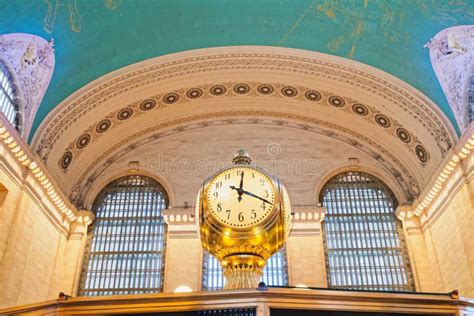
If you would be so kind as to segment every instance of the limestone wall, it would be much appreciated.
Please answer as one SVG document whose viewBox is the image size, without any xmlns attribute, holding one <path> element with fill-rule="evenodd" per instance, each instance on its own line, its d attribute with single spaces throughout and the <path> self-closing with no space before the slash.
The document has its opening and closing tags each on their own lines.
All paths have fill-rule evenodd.
<svg viewBox="0 0 474 316">
<path fill-rule="evenodd" d="M 5 187 L 6 197 L 0 209 L 0 306 L 17 305 L 40 301 L 57 297 L 59 290 L 59 283 L 57 277 L 61 268 L 56 262 L 62 259 L 60 252 L 64 253 L 64 248 L 67 238 L 67 234 L 64 228 L 56 226 L 43 212 L 41 202 L 41 196 L 35 196 L 34 188 L 29 188 L 29 179 L 20 179 L 13 177 L 3 167 L 0 171 L 0 183 Z"/>
<path fill-rule="evenodd" d="M 456 289 L 465 297 L 474 297 L 474 164 L 474 156 L 468 153 L 453 167 L 449 174 L 443 181 L 443 187 L 420 217 L 405 218 L 404 223 L 406 236 L 418 290 L 426 292 L 447 292 Z"/>
<path fill-rule="evenodd" d="M 424 225 L 424 234 L 428 258 L 439 274 L 439 280 L 440 284 L 441 290 L 445 291 L 458 289 L 463 296 L 474 297 L 474 182 L 472 181 L 474 173 L 474 157 L 471 156 L 469 160 L 457 171 L 458 173 L 446 189 L 446 198 L 435 205 L 435 208 L 439 208 L 438 212 L 433 211 L 433 219 Z"/>
<path fill-rule="evenodd" d="M 75 210 L 68 209 L 62 201 L 63 197 L 59 190 L 53 182 L 49 181 L 49 176 L 39 168 L 27 146 L 23 144 L 18 134 L 2 123 L 0 129 L 0 308 L 4 307 L 22 305 L 57 298 L 60 291 L 72 294 L 79 269 L 78 260 L 83 251 L 83 242 L 87 225 L 80 213 Z M 69 211 L 69 215 L 62 211 L 58 205 Z M 50 190 L 44 189 L 46 184 Z M 74 273 L 66 273 L 72 269 Z"/>
<path fill-rule="evenodd" d="M 446 210 L 432 224 L 427 226 L 424 234 L 428 257 L 436 268 L 436 272 L 439 272 L 439 286 L 434 286 L 433 289 L 439 289 L 442 291 L 450 291 L 457 288 L 463 296 L 474 297 L 474 205 L 473 182 L 463 184 L 446 207 Z"/>
</svg>

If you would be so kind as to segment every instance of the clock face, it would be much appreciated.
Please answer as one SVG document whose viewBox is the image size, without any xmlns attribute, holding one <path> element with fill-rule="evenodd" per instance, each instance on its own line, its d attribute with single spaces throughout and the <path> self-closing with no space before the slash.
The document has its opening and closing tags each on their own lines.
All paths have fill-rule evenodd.
<svg viewBox="0 0 474 316">
<path fill-rule="evenodd" d="M 209 184 L 207 192 L 206 198 L 209 211 L 222 223 L 234 228 L 246 228 L 262 222 L 271 212 L 274 208 L 276 195 L 274 186 L 271 179 L 260 171 L 251 168 L 243 167 L 235 167 L 226 170 L 215 176 Z"/>
</svg>

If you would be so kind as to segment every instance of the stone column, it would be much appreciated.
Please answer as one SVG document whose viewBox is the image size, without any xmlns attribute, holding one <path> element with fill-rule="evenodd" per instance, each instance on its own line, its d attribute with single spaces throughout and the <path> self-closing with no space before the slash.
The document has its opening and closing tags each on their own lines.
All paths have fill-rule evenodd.
<svg viewBox="0 0 474 316">
<path fill-rule="evenodd" d="M 286 245 L 287 249 L 289 280 L 289 286 L 295 286 L 322 287 L 327 287 L 326 271 L 324 257 L 324 252 L 321 225 L 326 213 L 326 208 L 313 206 L 297 206 L 293 208 L 294 214 L 292 218 L 292 229 Z"/>
</svg>

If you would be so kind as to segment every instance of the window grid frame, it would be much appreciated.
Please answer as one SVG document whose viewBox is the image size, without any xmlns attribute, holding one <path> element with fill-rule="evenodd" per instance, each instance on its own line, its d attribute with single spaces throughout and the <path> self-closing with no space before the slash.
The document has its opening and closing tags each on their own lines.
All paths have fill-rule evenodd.
<svg viewBox="0 0 474 316">
<path fill-rule="evenodd" d="M 342 289 L 382 291 L 405 292 L 411 292 L 415 290 L 413 278 L 402 227 L 394 213 L 397 203 L 396 199 L 393 193 L 381 180 L 367 173 L 350 171 L 335 176 L 326 183 L 321 191 L 320 201 L 328 210 L 322 225 L 323 241 L 328 287 Z"/>
<path fill-rule="evenodd" d="M 93 204 L 92 210 L 96 216 L 93 224 L 89 227 L 82 269 L 78 296 L 117 295 L 151 293 L 161 292 L 163 288 L 167 228 L 162 212 L 169 206 L 169 199 L 165 189 L 156 181 L 151 178 L 140 175 L 132 175 L 119 178 L 109 183 L 97 196 Z"/>
<path fill-rule="evenodd" d="M 20 107 L 18 103 L 17 94 L 17 88 L 15 84 L 11 73 L 8 69 L 4 62 L 0 60 L 0 111 L 10 124 L 19 132 L 21 132 L 20 124 L 21 120 L 21 114 Z"/>
</svg>

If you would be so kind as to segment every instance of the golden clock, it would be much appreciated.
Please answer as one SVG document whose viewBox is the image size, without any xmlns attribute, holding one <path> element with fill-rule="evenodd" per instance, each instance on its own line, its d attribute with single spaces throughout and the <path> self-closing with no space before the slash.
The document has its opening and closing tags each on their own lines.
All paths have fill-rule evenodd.
<svg viewBox="0 0 474 316">
<path fill-rule="evenodd" d="M 286 190 L 280 180 L 266 171 L 253 165 L 247 152 L 240 150 L 233 161 L 234 165 L 222 170 L 205 180 L 198 195 L 197 211 L 200 227 L 200 236 L 203 247 L 217 258 L 223 267 L 226 280 L 225 288 L 235 288 L 256 287 L 262 274 L 262 270 L 268 258 L 282 247 L 289 232 L 290 222 L 290 201 Z"/>
</svg>

